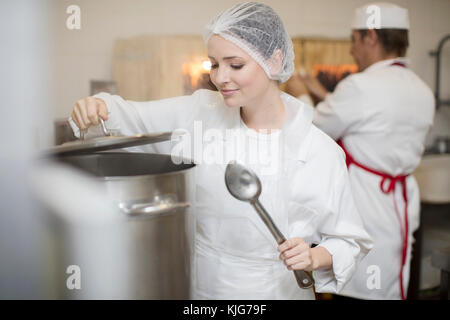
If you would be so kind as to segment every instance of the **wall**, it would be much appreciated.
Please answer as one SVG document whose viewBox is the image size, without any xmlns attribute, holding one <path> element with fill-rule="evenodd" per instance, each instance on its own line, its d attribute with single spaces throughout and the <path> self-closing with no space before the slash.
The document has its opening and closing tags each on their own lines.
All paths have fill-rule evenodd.
<svg viewBox="0 0 450 320">
<path fill-rule="evenodd" d="M 54 0 L 51 13 L 56 45 L 52 58 L 56 68 L 55 78 L 57 85 L 55 89 L 55 103 L 53 110 L 55 118 L 65 117 L 69 115 L 76 100 L 89 94 L 89 80 L 94 79 L 111 79 L 113 42 L 118 38 L 124 38 L 147 33 L 154 34 L 201 34 L 203 27 L 216 13 L 242 1 L 224 0 L 219 1 L 193 0 L 131 0 L 127 1 L 115 0 Z M 344 38 L 349 36 L 350 24 L 354 9 L 369 2 L 362 0 L 268 0 L 263 2 L 271 6 L 280 14 L 291 36 L 314 36 Z M 450 0 L 398 0 L 393 2 L 409 9 L 411 24 L 409 56 L 412 62 L 411 68 L 434 90 L 434 58 L 429 56 L 429 51 L 435 49 L 440 39 L 446 34 L 450 33 Z M 450 100 L 450 43 L 444 47 L 443 71 L 442 91 L 445 98 Z M 72 4 L 78 4 L 81 9 L 81 30 L 68 30 L 65 25 L 67 17 L 66 8 Z M 445 107 L 438 113 L 437 132 L 449 133 L 449 108 Z"/>
</svg>

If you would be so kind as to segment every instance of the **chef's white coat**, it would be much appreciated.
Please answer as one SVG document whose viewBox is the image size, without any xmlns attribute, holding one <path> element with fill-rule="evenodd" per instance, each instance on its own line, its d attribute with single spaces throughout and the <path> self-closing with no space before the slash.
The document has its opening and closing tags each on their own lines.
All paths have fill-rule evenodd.
<svg viewBox="0 0 450 320">
<path fill-rule="evenodd" d="M 311 107 L 282 92 L 282 99 L 286 107 L 288 120 L 281 131 L 268 134 L 259 133 L 246 127 L 241 120 L 239 109 L 226 106 L 220 93 L 207 90 L 198 90 L 193 95 L 148 102 L 126 101 L 120 97 L 102 93 L 95 96 L 105 101 L 109 111 L 108 128 L 118 130 L 127 135 L 148 132 L 170 131 L 180 128 L 186 129 L 192 142 L 201 120 L 203 134 L 210 132 L 203 146 L 204 154 L 208 154 L 208 162 L 197 152 L 191 152 L 196 164 L 196 199 L 195 210 L 197 225 L 193 279 L 193 297 L 197 299 L 314 299 L 313 289 L 299 289 L 292 271 L 288 270 L 279 258 L 276 242 L 251 205 L 233 198 L 227 191 L 224 180 L 225 167 L 229 160 L 235 159 L 251 167 L 259 175 L 262 185 L 261 201 L 281 231 L 287 238 L 300 237 L 310 244 L 316 243 L 324 247 L 332 254 L 333 267 L 313 272 L 317 292 L 338 292 L 352 276 L 360 259 L 370 250 L 372 243 L 362 224 L 351 193 L 343 152 L 334 141 L 312 124 L 313 111 Z M 178 144 L 162 143 L 132 149 L 149 152 L 170 153 L 172 148 L 180 148 Z M 272 159 L 270 163 L 252 162 L 248 154 L 255 146 L 259 146 L 263 160 Z M 79 129 L 71 122 L 76 135 Z M 279 141 L 279 149 L 273 150 Z M 225 130 L 234 133 L 226 135 Z"/>
<path fill-rule="evenodd" d="M 425 137 L 432 124 L 434 115 L 434 98 L 432 92 L 422 80 L 408 68 L 391 65 L 395 62 L 407 64 L 407 60 L 402 58 L 379 61 L 362 72 L 349 76 L 340 82 L 333 93 L 328 94 L 324 100 L 315 108 L 314 123 L 320 128 L 336 140 L 341 138 L 346 148 L 356 161 L 372 169 L 384 172 L 393 176 L 411 173 L 419 164 L 424 148 Z M 367 299 L 400 299 L 400 272 L 402 253 L 402 242 L 404 231 L 404 204 L 401 184 L 397 183 L 395 193 L 383 194 L 379 187 L 381 178 L 354 165 L 350 165 L 349 172 L 351 185 L 358 210 L 363 219 L 365 227 L 374 241 L 374 247 L 359 266 L 355 275 L 342 292 L 343 295 Z M 413 239 L 412 234 L 419 226 L 419 216 L 420 202 L 418 186 L 413 176 L 409 176 L 406 181 L 407 187 L 409 224 L 408 253 L 403 275 L 404 291 L 406 296 L 409 277 L 409 269 Z M 376 278 L 379 274 L 380 283 Z"/>
</svg>

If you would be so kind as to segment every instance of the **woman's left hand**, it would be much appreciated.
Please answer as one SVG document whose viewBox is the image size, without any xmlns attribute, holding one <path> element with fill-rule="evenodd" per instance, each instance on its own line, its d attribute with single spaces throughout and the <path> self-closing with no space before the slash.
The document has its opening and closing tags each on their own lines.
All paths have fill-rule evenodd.
<svg viewBox="0 0 450 320">
<path fill-rule="evenodd" d="M 284 263 L 287 266 L 288 270 L 300 270 L 311 271 L 315 269 L 313 255 L 312 250 L 308 244 L 301 238 L 297 237 L 298 238 L 292 238 L 287 240 L 277 247 L 278 251 L 281 252 L 279 257 Z"/>
</svg>

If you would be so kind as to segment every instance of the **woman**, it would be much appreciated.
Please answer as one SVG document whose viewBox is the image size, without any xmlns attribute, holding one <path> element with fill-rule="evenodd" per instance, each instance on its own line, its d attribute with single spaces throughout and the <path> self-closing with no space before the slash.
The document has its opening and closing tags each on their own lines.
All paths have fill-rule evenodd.
<svg viewBox="0 0 450 320">
<path fill-rule="evenodd" d="M 194 152 L 193 157 L 196 163 L 196 209 L 197 227 L 193 279 L 193 297 L 197 299 L 314 299 L 313 289 L 299 289 L 292 273 L 293 269 L 312 271 L 316 282 L 316 291 L 338 292 L 353 274 L 358 260 L 370 250 L 371 241 L 364 229 L 351 197 L 343 152 L 335 143 L 312 124 L 312 109 L 279 90 L 278 85 L 290 77 L 294 68 L 292 43 L 279 17 L 270 7 L 259 3 L 250 2 L 237 5 L 217 16 L 206 27 L 205 39 L 211 64 L 211 80 L 219 91 L 199 90 L 192 95 L 150 102 L 134 102 L 104 93 L 78 101 L 74 108 L 71 122 L 76 135 L 92 125 L 97 125 L 99 116 L 103 118 L 109 128 L 119 130 L 124 134 L 173 130 L 182 127 L 195 137 L 200 131 L 206 133 L 202 138 L 204 152 Z M 228 193 L 224 181 L 225 166 L 231 159 L 240 161 L 255 170 L 262 182 L 262 193 L 260 199 L 279 228 L 289 239 L 278 247 L 272 236 L 251 206 L 235 199 Z M 154 145 L 140 148 L 140 150 L 169 153 L 163 146 Z M 313 242 L 319 246 L 309 248 Z"/>
</svg>

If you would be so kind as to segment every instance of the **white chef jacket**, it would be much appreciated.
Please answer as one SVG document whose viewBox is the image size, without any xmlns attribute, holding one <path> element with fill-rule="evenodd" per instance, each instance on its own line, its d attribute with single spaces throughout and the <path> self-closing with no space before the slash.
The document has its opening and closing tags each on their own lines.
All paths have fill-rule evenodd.
<svg viewBox="0 0 450 320">
<path fill-rule="evenodd" d="M 342 139 L 343 144 L 356 161 L 370 168 L 394 176 L 412 173 L 419 163 L 424 149 L 425 137 L 432 124 L 434 115 L 434 98 L 432 92 L 422 80 L 408 68 L 391 64 L 398 62 L 408 65 L 405 58 L 397 58 L 377 62 L 361 72 L 349 76 L 340 82 L 333 93 L 327 94 L 324 100 L 316 106 L 314 117 L 314 123 L 334 139 Z M 404 217 L 404 203 L 401 184 L 397 183 L 395 192 L 386 194 L 380 190 L 380 177 L 353 165 L 349 166 L 349 174 L 356 205 L 363 219 L 365 227 L 374 241 L 374 247 L 359 266 L 355 275 L 342 292 L 343 295 L 366 299 L 400 299 L 400 273 L 402 254 L 402 243 L 405 228 Z M 420 197 L 416 179 L 410 175 L 406 180 L 407 187 L 409 228 L 407 257 L 403 273 L 403 288 L 406 297 L 409 278 L 409 268 L 413 239 L 412 234 L 419 226 Z"/>
<path fill-rule="evenodd" d="M 268 134 L 259 133 L 246 127 L 241 120 L 239 109 L 226 106 L 220 93 L 208 90 L 198 90 L 193 95 L 148 102 L 126 101 L 120 97 L 102 93 L 95 96 L 105 101 L 109 111 L 109 118 L 106 124 L 109 129 L 115 129 L 126 135 L 148 132 L 170 131 L 180 128 L 186 129 L 191 142 L 197 138 L 199 120 L 202 124 L 202 134 L 210 133 L 203 146 L 203 154 L 191 152 L 196 164 L 196 199 L 195 210 L 197 227 L 193 275 L 193 297 L 197 299 L 314 299 L 313 289 L 300 289 L 297 284 L 293 272 L 288 270 L 279 258 L 276 242 L 251 205 L 233 198 L 226 189 L 224 174 L 228 160 L 237 160 L 255 170 L 262 182 L 262 192 L 259 199 L 286 238 L 301 237 L 309 244 L 316 243 L 326 248 L 332 256 L 333 268 L 313 271 L 317 292 L 338 292 L 351 277 L 359 260 L 370 250 L 372 243 L 363 226 L 351 194 L 343 152 L 334 141 L 312 124 L 313 109 L 283 92 L 281 97 L 286 107 L 288 120 L 281 131 Z M 169 153 L 179 144 L 159 143 L 152 145 L 132 148 L 139 151 Z M 271 164 L 252 162 L 248 155 L 254 146 L 259 146 L 263 159 L 273 159 Z M 79 129 L 71 122 L 77 136 Z M 205 153 L 210 160 L 205 162 Z M 272 146 L 278 146 L 275 152 Z M 227 130 L 228 134 L 220 134 Z"/>
</svg>

